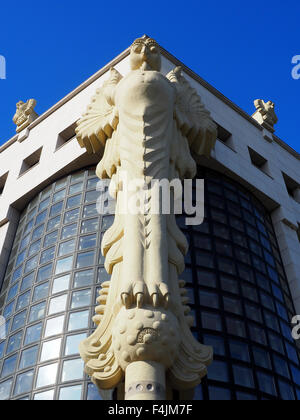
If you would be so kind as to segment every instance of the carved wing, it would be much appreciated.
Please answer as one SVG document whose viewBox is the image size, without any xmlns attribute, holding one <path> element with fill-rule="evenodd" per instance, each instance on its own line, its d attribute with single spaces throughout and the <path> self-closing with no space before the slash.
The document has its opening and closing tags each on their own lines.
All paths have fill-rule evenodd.
<svg viewBox="0 0 300 420">
<path fill-rule="evenodd" d="M 97 89 L 96 93 L 82 118 L 77 123 L 76 133 L 79 144 L 82 148 L 86 148 L 88 153 L 96 153 L 102 150 L 105 145 L 106 140 L 111 137 L 118 124 L 118 115 L 117 110 L 114 104 L 114 89 L 122 78 L 121 74 L 116 69 L 112 68 L 110 71 L 110 78 L 105 82 L 101 88 Z"/>
<path fill-rule="evenodd" d="M 202 103 L 201 99 L 196 91 L 182 75 L 182 71 L 181 67 L 177 67 L 166 76 L 175 85 L 177 93 L 177 98 L 175 106 L 175 117 L 179 128 L 183 136 L 187 138 L 190 148 L 198 155 L 204 155 L 209 157 L 213 148 L 214 148 L 217 136 L 217 127 L 211 117 L 209 112 Z"/>
</svg>

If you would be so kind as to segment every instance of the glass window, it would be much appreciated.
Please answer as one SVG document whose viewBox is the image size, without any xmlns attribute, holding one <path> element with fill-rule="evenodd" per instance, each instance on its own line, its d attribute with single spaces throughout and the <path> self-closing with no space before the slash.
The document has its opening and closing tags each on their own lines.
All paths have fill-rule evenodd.
<svg viewBox="0 0 300 420">
<path fill-rule="evenodd" d="M 82 385 L 74 385 L 76 386 L 65 387 L 61 388 L 60 391 L 59 396 L 59 400 L 68 400 L 70 401 L 75 400 L 79 400 L 81 399 Z"/>
<path fill-rule="evenodd" d="M 225 382 L 228 382 L 228 368 L 226 363 L 221 361 L 215 360 L 213 364 L 208 367 L 208 376 L 207 374 L 208 379 Z"/>
<path fill-rule="evenodd" d="M 47 214 L 47 210 L 44 210 L 44 211 L 38 214 L 36 218 L 35 225 L 39 225 L 41 223 L 45 221 Z"/>
<path fill-rule="evenodd" d="M 52 247 L 42 252 L 40 260 L 40 264 L 43 264 L 48 262 L 54 259 L 55 249 L 55 247 Z"/>
<path fill-rule="evenodd" d="M 102 400 L 102 399 L 97 387 L 93 383 L 89 383 L 88 385 L 87 396 L 87 400 Z"/>
<path fill-rule="evenodd" d="M 64 224 L 66 224 L 75 221 L 79 218 L 79 214 L 80 210 L 81 209 L 77 208 L 66 212 L 64 218 Z"/>
<path fill-rule="evenodd" d="M 96 205 L 97 204 L 92 204 L 84 206 L 83 211 L 83 218 L 87 218 L 89 217 L 96 216 L 98 215 L 98 211 Z"/>
<path fill-rule="evenodd" d="M 59 215 L 55 217 L 51 219 L 50 219 L 47 225 L 47 232 L 54 229 L 58 228 L 60 225 L 61 219 L 61 215 Z"/>
<path fill-rule="evenodd" d="M 209 396 L 210 400 L 231 400 L 231 395 L 230 390 L 223 388 L 213 386 L 209 386 Z"/>
<path fill-rule="evenodd" d="M 27 292 L 23 294 L 24 295 L 19 296 L 16 307 L 16 311 L 18 311 L 22 309 L 29 304 L 30 296 L 30 291 Z"/>
<path fill-rule="evenodd" d="M 204 328 L 218 331 L 222 331 L 222 324 L 220 315 L 213 313 L 206 312 L 202 312 L 201 316 L 203 329 Z"/>
<path fill-rule="evenodd" d="M 264 330 L 262 328 L 255 325 L 251 323 L 251 325 L 249 322 L 249 327 L 251 339 L 254 341 L 264 345 L 267 345 L 266 335 Z"/>
<path fill-rule="evenodd" d="M 2 368 L 2 372 L 1 376 L 4 377 L 9 375 L 13 373 L 16 367 L 17 357 L 18 355 L 16 354 L 4 360 L 3 366 Z"/>
<path fill-rule="evenodd" d="M 16 296 L 18 289 L 19 285 L 18 283 L 16 284 L 10 288 L 7 296 L 7 301 L 9 301 Z"/>
<path fill-rule="evenodd" d="M 32 322 L 39 320 L 45 316 L 45 311 L 46 303 L 45 301 L 31 307 L 29 319 L 29 323 Z"/>
<path fill-rule="evenodd" d="M 213 308 L 218 308 L 219 306 L 219 298 L 217 294 L 216 293 L 200 290 L 199 293 L 200 304 L 204 306 L 207 306 Z"/>
<path fill-rule="evenodd" d="M 38 255 L 35 256 L 28 260 L 25 266 L 24 272 L 25 274 L 33 270 L 37 267 L 38 261 Z"/>
<path fill-rule="evenodd" d="M 41 336 L 42 328 L 42 323 L 39 323 L 27 328 L 26 333 L 24 345 L 26 345 L 39 341 Z"/>
<path fill-rule="evenodd" d="M 90 248 L 96 248 L 97 236 L 96 234 L 93 234 L 91 235 L 80 237 L 79 244 L 79 250 L 82 250 Z"/>
<path fill-rule="evenodd" d="M 49 288 L 49 281 L 35 287 L 33 297 L 33 302 L 46 298 L 48 296 Z"/>
<path fill-rule="evenodd" d="M 54 390 L 48 390 L 50 391 L 39 392 L 41 393 L 36 393 L 34 396 L 34 400 L 53 400 L 54 398 Z"/>
<path fill-rule="evenodd" d="M 61 243 L 59 247 L 59 251 L 58 255 L 61 256 L 62 256 L 73 253 L 75 249 L 75 239 L 71 239 L 71 240 Z"/>
<path fill-rule="evenodd" d="M 73 255 L 59 260 L 56 263 L 55 275 L 56 274 L 60 274 L 71 270 L 72 269 L 73 261 Z"/>
<path fill-rule="evenodd" d="M 3 314 L 4 318 L 7 319 L 11 316 L 13 312 L 13 308 L 15 303 L 15 300 L 13 300 L 10 304 L 6 306 L 4 311 Z"/>
<path fill-rule="evenodd" d="M 12 284 L 13 283 L 18 279 L 22 276 L 21 275 L 23 267 L 21 265 L 19 268 L 15 270 L 11 280 Z"/>
<path fill-rule="evenodd" d="M 49 309 L 48 313 L 49 315 L 65 311 L 66 307 L 67 299 L 68 294 L 64 294 L 64 295 L 59 296 L 51 299 L 50 302 Z"/>
<path fill-rule="evenodd" d="M 43 210 L 47 208 L 50 202 L 50 198 L 47 198 L 47 199 L 41 202 L 39 206 L 38 211 L 39 211 Z"/>
<path fill-rule="evenodd" d="M 24 326 L 26 318 L 27 310 L 25 310 L 14 317 L 11 329 L 11 331 L 14 331 Z"/>
<path fill-rule="evenodd" d="M 33 283 L 34 277 L 34 273 L 32 273 L 23 278 L 20 290 L 21 292 L 31 287 Z"/>
<path fill-rule="evenodd" d="M 95 251 L 93 250 L 94 251 L 84 252 L 86 253 L 81 253 L 77 255 L 76 268 L 82 268 L 90 266 L 94 264 L 95 256 Z"/>
<path fill-rule="evenodd" d="M 261 391 L 275 396 L 276 395 L 276 391 L 274 382 L 274 378 L 270 375 L 262 372 L 257 372 L 257 376 L 259 384 L 259 387 Z"/>
<path fill-rule="evenodd" d="M 60 334 L 63 332 L 64 320 L 64 315 L 61 316 L 53 318 L 47 320 L 45 332 L 45 337 L 48 337 L 54 335 Z"/>
<path fill-rule="evenodd" d="M 64 188 L 63 190 L 61 190 L 53 195 L 53 203 L 56 203 L 60 201 L 61 200 L 63 200 L 66 194 L 66 192 Z"/>
<path fill-rule="evenodd" d="M 37 362 L 38 350 L 38 346 L 33 346 L 35 347 L 30 347 L 30 348 L 23 351 L 21 357 L 19 365 L 19 369 L 21 370 L 32 366 Z"/>
<path fill-rule="evenodd" d="M 80 334 L 68 336 L 66 340 L 65 353 L 66 356 L 72 355 L 79 354 L 79 346 L 80 342 L 84 340 L 87 336 L 86 333 L 81 333 L 83 334 Z"/>
<path fill-rule="evenodd" d="M 254 321 L 256 321 L 260 323 L 263 323 L 261 311 L 259 307 L 259 306 L 254 305 L 247 303 L 245 303 L 246 315 L 249 318 Z"/>
<path fill-rule="evenodd" d="M 93 218 L 95 219 L 90 219 L 86 220 L 81 223 L 81 233 L 87 233 L 97 231 L 99 227 L 99 222 L 98 218 Z"/>
<path fill-rule="evenodd" d="M 81 194 L 77 194 L 79 195 L 76 195 L 72 197 L 70 197 L 67 201 L 66 208 L 69 208 L 67 209 L 80 205 L 81 199 Z"/>
<path fill-rule="evenodd" d="M 19 349 L 20 347 L 21 342 L 23 333 L 23 331 L 20 331 L 9 338 L 6 354 L 8 354 Z"/>
<path fill-rule="evenodd" d="M 31 241 L 33 241 L 40 238 L 42 236 L 44 229 L 44 223 L 42 224 L 34 230 L 32 236 Z"/>
<path fill-rule="evenodd" d="M 227 317 L 226 320 L 227 327 L 228 333 L 234 335 L 242 337 L 244 337 L 246 336 L 244 323 L 238 319 L 234 318 L 231 318 Z"/>
<path fill-rule="evenodd" d="M 54 384 L 56 383 L 57 370 L 58 368 L 58 363 L 52 363 L 54 364 L 47 365 L 39 368 L 38 373 L 36 387 L 38 388 Z"/>
<path fill-rule="evenodd" d="M 278 380 L 281 397 L 284 400 L 289 400 L 287 401 L 294 400 L 295 400 L 295 396 L 292 388 L 291 385 L 283 381 L 279 380 L 279 382 Z"/>
<path fill-rule="evenodd" d="M 223 298 L 224 306 L 224 310 L 230 312 L 241 315 L 242 313 L 242 308 L 241 301 L 237 299 L 224 296 Z"/>
<path fill-rule="evenodd" d="M 290 378 L 287 362 L 283 359 L 282 358 L 275 355 L 273 355 L 273 358 L 276 372 L 280 375 L 287 377 L 285 378 Z"/>
<path fill-rule="evenodd" d="M 234 380 L 237 385 L 253 388 L 254 387 L 254 383 L 253 376 L 251 369 L 244 367 L 236 365 L 233 366 Z"/>
<path fill-rule="evenodd" d="M 11 379 L 5 381 L 1 383 L 0 384 L 0 400 L 6 400 L 9 398 L 12 384 L 13 380 Z"/>
<path fill-rule="evenodd" d="M 66 361 L 63 362 L 62 381 L 63 382 L 82 379 L 83 378 L 84 368 L 84 363 L 82 359 L 74 359 Z"/>
<path fill-rule="evenodd" d="M 51 263 L 52 264 L 48 264 L 42 267 L 38 270 L 37 279 L 37 283 L 39 283 L 45 280 L 48 280 L 52 273 L 52 268 L 53 264 Z"/>
<path fill-rule="evenodd" d="M 226 356 L 225 355 L 225 349 L 224 340 L 222 337 L 205 334 L 203 337 L 203 341 L 205 345 L 212 346 L 214 351 L 214 355 Z"/>
<path fill-rule="evenodd" d="M 50 217 L 52 217 L 56 216 L 56 215 L 61 213 L 63 206 L 63 201 L 62 201 L 58 203 L 53 205 L 52 206 L 50 210 Z"/>
<path fill-rule="evenodd" d="M 61 190 L 60 189 L 65 187 L 67 183 L 67 178 L 64 178 L 56 182 L 55 187 L 55 191 Z"/>
<path fill-rule="evenodd" d="M 42 362 L 57 358 L 59 358 L 62 339 L 60 338 L 54 340 L 48 341 L 43 343 L 41 355 L 40 360 Z"/>
<path fill-rule="evenodd" d="M 53 283 L 52 294 L 55 294 L 63 291 L 68 289 L 69 288 L 70 278 L 70 274 L 54 279 Z"/>
<path fill-rule="evenodd" d="M 52 245 L 56 243 L 57 242 L 58 234 L 58 230 L 56 230 L 46 235 L 44 241 L 44 247 L 47 247 Z"/>
<path fill-rule="evenodd" d="M 83 182 L 80 182 L 76 184 L 70 186 L 69 190 L 69 194 L 72 195 L 82 191 L 83 189 Z"/>
<path fill-rule="evenodd" d="M 89 311 L 87 310 L 88 311 L 75 312 L 70 314 L 69 322 L 68 327 L 68 331 L 72 331 L 80 329 L 84 329 L 88 327 L 89 317 Z"/>
<path fill-rule="evenodd" d="M 215 288 L 216 286 L 216 274 L 212 272 L 197 268 L 198 278 L 198 283 L 201 285 L 210 287 Z M 192 270 L 188 268 L 186 268 L 184 272 L 180 277 L 181 278 L 188 282 L 193 282 Z"/>
<path fill-rule="evenodd" d="M 86 286 L 93 284 L 94 280 L 94 270 L 92 269 L 88 270 L 86 270 L 78 272 L 75 273 L 74 280 L 74 288 L 76 288 Z"/>
<path fill-rule="evenodd" d="M 86 290 L 82 290 L 75 292 L 74 291 L 72 295 L 71 308 L 73 309 L 86 306 L 89 306 L 91 302 L 91 290 L 89 289 L 84 289 Z"/>
<path fill-rule="evenodd" d="M 270 332 L 268 332 L 269 340 L 271 348 L 276 351 L 282 354 L 284 354 L 284 350 L 282 342 L 281 337 L 276 334 L 274 334 Z"/>
<path fill-rule="evenodd" d="M 6 342 L 4 341 L 3 340 L 0 344 L 0 359 L 2 358 L 4 353 L 4 349 Z"/>
<path fill-rule="evenodd" d="M 63 228 L 62 231 L 61 235 L 61 239 L 66 239 L 71 237 L 75 235 L 76 235 L 77 231 L 77 223 L 76 223 L 69 225 Z"/>
<path fill-rule="evenodd" d="M 40 251 L 41 247 L 41 239 L 38 240 L 30 245 L 29 251 L 28 254 L 29 257 L 35 254 Z"/>
<path fill-rule="evenodd" d="M 105 269 L 106 268 L 99 268 L 98 271 L 98 276 L 97 280 L 99 284 L 101 284 L 106 281 L 109 281 L 110 280 L 110 276 Z"/>
<path fill-rule="evenodd" d="M 230 340 L 229 347 L 230 345 L 230 349 L 231 357 L 245 362 L 250 362 L 250 359 L 248 345 L 245 343 L 238 341 L 236 341 Z"/>
<path fill-rule="evenodd" d="M 17 378 L 14 391 L 14 395 L 18 395 L 23 393 L 30 392 L 32 388 L 32 387 L 34 372 L 33 370 L 26 372 L 18 375 Z"/>
<path fill-rule="evenodd" d="M 26 250 L 22 252 L 18 255 L 16 262 L 16 266 L 17 266 L 22 263 L 23 263 L 25 258 Z"/>
</svg>

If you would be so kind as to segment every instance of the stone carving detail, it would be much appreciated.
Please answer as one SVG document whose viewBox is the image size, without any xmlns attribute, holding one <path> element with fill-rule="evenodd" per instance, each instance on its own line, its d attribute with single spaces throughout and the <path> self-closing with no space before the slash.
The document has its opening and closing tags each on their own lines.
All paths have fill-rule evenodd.
<svg viewBox="0 0 300 420">
<path fill-rule="evenodd" d="M 78 122 L 76 131 L 79 144 L 90 153 L 105 151 L 96 172 L 100 179 L 111 178 L 111 193 L 117 200 L 114 223 L 103 236 L 102 247 L 106 269 L 111 275 L 111 281 L 102 284 L 94 321 L 98 326 L 95 332 L 80 345 L 80 353 L 86 364 L 86 371 L 100 388 L 105 389 L 115 387 L 123 377 L 127 366 L 138 361 L 158 363 L 164 367 L 170 385 L 178 389 L 191 388 L 199 383 L 212 359 L 212 349 L 196 342 L 190 330 L 193 320 L 189 313 L 184 282 L 178 279 L 184 268 L 184 257 L 188 248 L 187 240 L 177 225 L 174 214 L 152 214 L 148 212 L 137 214 L 121 211 L 124 201 L 129 200 L 136 192 L 139 187 L 125 195 L 122 174 L 126 174 L 128 182 L 139 179 L 148 187 L 147 198 L 148 210 L 154 205 L 150 184 L 152 180 L 193 178 L 196 173 L 196 165 L 191 155 L 190 149 L 196 154 L 209 157 L 217 136 L 217 128 L 196 91 L 183 76 L 181 68 L 177 67 L 166 76 L 160 73 L 161 61 L 159 45 L 152 38 L 142 37 L 132 43 L 130 56 L 131 70 L 124 78 L 115 69 L 111 69 L 110 77 L 96 92 L 86 112 Z"/>
<path fill-rule="evenodd" d="M 255 119 L 262 125 L 266 128 L 273 133 L 275 130 L 274 131 L 274 126 L 278 121 L 278 119 L 275 113 L 275 104 L 269 100 L 266 104 L 263 100 L 259 99 L 254 101 L 254 104 L 257 110 L 253 115 L 254 120 Z"/>
<path fill-rule="evenodd" d="M 38 115 L 34 110 L 34 109 L 36 105 L 36 100 L 32 99 L 29 99 L 25 104 L 23 101 L 19 101 L 16 105 L 16 112 L 13 118 L 13 121 L 17 126 L 16 132 L 20 132 L 24 129 L 32 122 L 38 117 Z"/>
</svg>

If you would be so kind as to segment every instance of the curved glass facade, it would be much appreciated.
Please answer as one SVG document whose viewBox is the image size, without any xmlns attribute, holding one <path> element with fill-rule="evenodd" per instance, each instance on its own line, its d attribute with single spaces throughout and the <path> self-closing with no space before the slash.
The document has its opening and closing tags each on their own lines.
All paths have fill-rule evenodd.
<svg viewBox="0 0 300 420">
<path fill-rule="evenodd" d="M 271 221 L 263 207 L 253 196 L 238 185 L 213 172 L 199 170 L 198 178 L 205 178 L 205 222 L 199 226 L 185 226 L 183 217 L 177 218 L 190 243 L 190 250 L 186 260 L 186 269 L 182 277 L 186 280 L 195 321 L 193 332 L 200 341 L 214 346 L 215 360 L 201 386 L 196 389 L 195 399 L 295 399 L 300 396 L 300 373 L 297 347 L 293 341 L 289 321 L 295 313 Z M 97 180 L 94 170 L 90 169 L 67 176 L 42 191 L 26 208 L 20 221 L 0 298 L 2 313 L 6 320 L 6 339 L 0 340 L 0 399 L 101 399 L 94 386 L 83 373 L 83 364 L 78 354 L 78 343 L 93 331 L 92 319 L 99 284 L 109 278 L 104 268 L 100 250 L 101 234 L 112 224 L 113 216 L 99 216 L 95 205 L 100 193 L 96 191 Z"/>
<path fill-rule="evenodd" d="M 101 232 L 107 229 L 112 222 L 112 216 L 99 216 L 95 205 L 100 193 L 96 191 L 97 180 L 94 170 L 86 170 L 74 174 L 60 180 L 43 191 L 32 201 L 22 215 L 5 279 L 5 304 L 2 314 L 6 320 L 6 328 L 7 340 L 0 342 L 0 399 L 99 399 L 98 392 L 83 373 L 83 363 L 78 354 L 78 343 L 92 332 L 93 324 L 91 320 L 96 302 L 97 285 L 109 278 L 102 265 L 100 250 Z"/>
<path fill-rule="evenodd" d="M 214 347 L 215 359 L 208 371 L 208 376 L 196 390 L 195 399 L 239 399 L 300 399 L 300 376 L 298 352 L 296 345 L 292 338 L 290 321 L 295 313 L 271 220 L 264 208 L 252 195 L 237 184 L 214 172 L 199 169 L 198 178 L 205 178 L 205 222 L 201 225 L 186 228 L 181 217 L 181 226 L 185 232 L 190 243 L 190 250 L 184 275 L 187 284 L 195 318 L 194 334 L 202 342 Z"/>
</svg>

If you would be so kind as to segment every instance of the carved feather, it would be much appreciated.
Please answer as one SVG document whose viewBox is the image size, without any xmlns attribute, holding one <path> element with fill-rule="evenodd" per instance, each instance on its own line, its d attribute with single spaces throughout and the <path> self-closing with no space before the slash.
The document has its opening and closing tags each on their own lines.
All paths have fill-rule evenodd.
<svg viewBox="0 0 300 420">
<path fill-rule="evenodd" d="M 113 97 L 114 89 L 122 78 L 121 74 L 116 70 L 112 68 L 110 72 L 110 78 L 105 82 L 101 88 L 97 89 L 96 93 L 92 98 L 91 102 L 88 107 L 86 112 L 77 123 L 76 133 L 78 142 L 81 147 L 86 149 L 88 153 L 96 153 L 102 150 L 105 145 L 106 140 L 111 137 L 118 124 L 118 115 L 116 107 L 114 106 Z"/>
<path fill-rule="evenodd" d="M 200 97 L 197 92 L 183 76 L 181 67 L 177 67 L 165 76 L 170 80 L 171 83 L 174 83 L 177 91 L 177 98 L 175 106 L 175 117 L 179 128 L 182 133 L 188 140 L 190 147 L 196 154 L 209 156 L 215 144 L 217 136 L 217 127 L 211 117 L 209 112 L 202 103 Z"/>
</svg>

